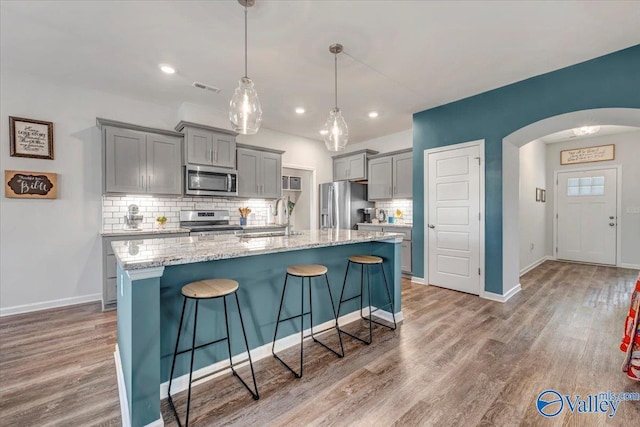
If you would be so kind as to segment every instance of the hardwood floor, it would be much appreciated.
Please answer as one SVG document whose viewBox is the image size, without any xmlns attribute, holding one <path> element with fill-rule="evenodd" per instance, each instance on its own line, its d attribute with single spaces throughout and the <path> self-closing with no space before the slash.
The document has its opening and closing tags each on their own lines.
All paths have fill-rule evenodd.
<svg viewBox="0 0 640 427">
<path fill-rule="evenodd" d="M 574 425 L 635 425 L 640 419 L 640 402 L 622 401 L 615 416 L 572 413 L 566 409 L 555 418 L 545 419 L 536 411 L 535 402 L 539 393 L 547 389 L 580 396 L 606 391 L 640 392 L 640 384 L 628 380 L 621 372 L 623 353 L 618 350 L 624 321 L 637 271 L 548 261 L 521 278 L 522 291 L 504 304 L 448 290 L 403 282 L 403 310 L 405 321 L 396 332 L 376 327 L 372 346 L 364 346 L 344 336 L 346 356 L 341 360 L 313 342 L 305 342 L 305 377 L 297 380 L 270 356 L 255 365 L 261 399 L 255 402 L 231 374 L 199 385 L 193 388 L 192 425 L 280 426 L 301 425 L 449 426 Z M 115 313 L 100 313 L 98 305 L 86 305 L 0 319 L 0 424 L 22 426 L 67 425 L 120 425 L 119 407 L 113 352 L 116 339 Z M 177 425 L 165 400 L 162 407 L 165 426 Z M 175 399 L 182 417 L 187 393 L 181 393 Z M 295 349 L 285 352 L 285 357 L 296 358 Z M 358 329 L 359 324 L 350 324 L 348 330 Z M 336 338 L 326 334 L 328 343 Z M 239 374 L 249 375 L 246 367 Z"/>
</svg>

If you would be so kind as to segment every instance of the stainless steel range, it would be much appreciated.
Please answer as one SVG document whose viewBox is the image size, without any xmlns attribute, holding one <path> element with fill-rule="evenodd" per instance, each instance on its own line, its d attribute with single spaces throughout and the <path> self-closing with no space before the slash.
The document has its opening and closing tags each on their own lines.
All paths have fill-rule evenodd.
<svg viewBox="0 0 640 427">
<path fill-rule="evenodd" d="M 229 210 L 195 210 L 191 211 L 180 211 L 180 227 L 190 230 L 190 236 L 201 236 L 227 234 L 234 234 L 242 231 L 242 227 L 235 225 L 230 225 L 229 220 Z"/>
</svg>

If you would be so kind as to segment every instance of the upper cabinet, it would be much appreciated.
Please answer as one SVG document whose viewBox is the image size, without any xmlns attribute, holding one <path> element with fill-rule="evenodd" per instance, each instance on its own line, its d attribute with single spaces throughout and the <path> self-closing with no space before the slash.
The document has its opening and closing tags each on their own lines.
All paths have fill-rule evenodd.
<svg viewBox="0 0 640 427">
<path fill-rule="evenodd" d="M 368 165 L 368 196 L 369 200 L 383 200 L 397 198 L 412 198 L 412 149 L 379 155 L 371 158 Z"/>
<path fill-rule="evenodd" d="M 236 168 L 236 148 L 235 133 L 225 130 L 189 122 L 182 121 L 175 127 L 176 131 L 183 133 L 185 138 L 185 153 L 184 158 L 186 164 L 196 164 L 232 168 Z"/>
<path fill-rule="evenodd" d="M 375 154 L 377 154 L 377 151 L 369 150 L 363 150 L 359 151 L 353 152 L 347 154 L 343 154 L 333 157 L 333 181 L 349 180 L 351 181 L 360 180 L 367 180 L 367 164 L 368 156 Z"/>
<path fill-rule="evenodd" d="M 261 149 L 262 148 L 238 144 L 237 153 L 238 189 L 238 197 L 245 197 L 268 198 L 277 198 L 281 197 L 282 191 L 282 151 Z"/>
<path fill-rule="evenodd" d="M 182 135 L 175 132 L 145 127 L 103 119 L 97 119 L 97 125 L 102 130 L 103 142 L 103 193 L 182 195 L 181 153 L 182 147 Z"/>
</svg>

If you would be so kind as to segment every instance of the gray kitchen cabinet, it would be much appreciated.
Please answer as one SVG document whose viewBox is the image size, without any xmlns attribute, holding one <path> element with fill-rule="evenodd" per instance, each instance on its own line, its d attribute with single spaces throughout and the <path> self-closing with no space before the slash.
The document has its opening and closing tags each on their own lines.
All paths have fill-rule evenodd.
<svg viewBox="0 0 640 427">
<path fill-rule="evenodd" d="M 238 191 L 238 197 L 252 197 L 272 199 L 281 197 L 282 191 L 282 151 L 264 149 L 240 144 L 237 149 Z"/>
<path fill-rule="evenodd" d="M 358 230 L 367 231 L 387 232 L 392 233 L 398 233 L 403 235 L 403 239 L 401 247 L 401 270 L 403 274 L 408 275 L 412 274 L 412 227 L 395 226 L 391 226 L 388 224 L 369 224 L 365 225 L 358 225 Z"/>
<path fill-rule="evenodd" d="M 226 130 L 189 122 L 182 121 L 175 127 L 176 131 L 183 132 L 185 139 L 185 151 L 184 158 L 186 164 L 195 164 L 222 167 L 236 168 L 236 148 L 235 133 Z"/>
<path fill-rule="evenodd" d="M 412 198 L 412 153 L 410 149 L 396 152 L 383 154 L 369 158 L 368 185 L 368 192 L 369 200 L 385 200 L 397 198 Z"/>
<path fill-rule="evenodd" d="M 368 173 L 369 177 L 368 182 L 368 197 L 369 201 L 376 200 L 392 199 L 392 157 L 382 157 L 369 160 L 368 169 Z"/>
<path fill-rule="evenodd" d="M 175 132 L 144 127 L 136 125 L 102 119 L 97 119 L 97 125 L 101 128 L 103 135 L 103 193 L 108 194 L 123 193 L 128 194 L 182 195 L 182 176 L 181 165 L 182 135 Z"/>
<path fill-rule="evenodd" d="M 412 187 L 413 177 L 412 171 L 413 165 L 413 157 L 411 152 L 400 154 L 392 156 L 393 162 L 393 198 L 412 198 L 413 192 L 413 185 Z"/>
<path fill-rule="evenodd" d="M 123 234 L 115 236 L 102 237 L 103 279 L 103 291 L 102 304 L 103 310 L 115 309 L 117 305 L 117 261 L 110 243 L 116 241 L 126 241 L 130 242 L 130 252 L 135 253 L 138 244 L 145 239 L 172 237 L 189 237 L 189 232 L 179 233 L 144 233 L 144 231 L 137 234 Z"/>
<path fill-rule="evenodd" d="M 368 156 L 375 154 L 377 154 L 377 151 L 369 150 L 362 150 L 350 153 L 338 155 L 333 157 L 333 181 L 352 180 L 367 180 L 367 164 Z"/>
</svg>

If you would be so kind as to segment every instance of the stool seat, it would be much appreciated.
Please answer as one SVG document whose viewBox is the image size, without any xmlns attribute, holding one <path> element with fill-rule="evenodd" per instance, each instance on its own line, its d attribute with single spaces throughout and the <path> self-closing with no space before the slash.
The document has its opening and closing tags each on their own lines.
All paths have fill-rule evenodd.
<svg viewBox="0 0 640 427">
<path fill-rule="evenodd" d="M 328 269 L 324 265 L 308 264 L 304 264 L 300 265 L 292 265 L 287 268 L 287 273 L 294 276 L 303 277 L 310 277 L 319 276 L 327 273 Z"/>
<path fill-rule="evenodd" d="M 379 264 L 383 262 L 383 260 L 381 257 L 369 255 L 356 255 L 348 257 L 350 258 L 348 259 L 352 262 L 360 264 Z"/>
<path fill-rule="evenodd" d="M 182 287 L 182 295 L 188 298 L 202 299 L 217 298 L 233 293 L 238 289 L 239 285 L 237 281 L 229 279 L 207 279 L 189 283 Z"/>
</svg>

